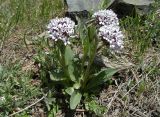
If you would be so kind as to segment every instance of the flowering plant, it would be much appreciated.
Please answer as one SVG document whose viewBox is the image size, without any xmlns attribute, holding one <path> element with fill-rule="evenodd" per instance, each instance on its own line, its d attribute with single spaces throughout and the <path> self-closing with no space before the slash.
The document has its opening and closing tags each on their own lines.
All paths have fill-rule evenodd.
<svg viewBox="0 0 160 117">
<path fill-rule="evenodd" d="M 110 48 L 114 50 L 118 50 L 123 48 L 123 35 L 120 30 L 119 23 L 118 19 L 115 13 L 111 10 L 101 10 L 95 13 L 94 13 L 92 18 L 94 18 L 96 22 L 87 23 L 83 23 L 79 19 L 77 27 L 75 24 L 70 18 L 56 18 L 51 20 L 47 27 L 48 33 L 48 37 L 52 40 L 50 50 L 45 56 L 46 59 L 42 61 L 40 58 L 41 65 L 44 69 L 46 75 L 42 75 L 43 78 L 49 76 L 49 79 L 55 84 L 53 86 L 60 88 L 61 86 L 61 92 L 65 95 L 69 95 L 70 99 L 69 98 L 70 109 L 75 109 L 80 102 L 81 102 L 83 97 L 87 94 L 95 93 L 100 87 L 103 84 L 111 78 L 117 71 L 116 69 L 98 67 L 94 62 L 97 55 L 97 50 L 100 39 L 107 41 L 110 44 Z M 46 65 L 45 60 L 50 63 Z M 76 52 L 77 48 L 79 52 Z"/>
</svg>

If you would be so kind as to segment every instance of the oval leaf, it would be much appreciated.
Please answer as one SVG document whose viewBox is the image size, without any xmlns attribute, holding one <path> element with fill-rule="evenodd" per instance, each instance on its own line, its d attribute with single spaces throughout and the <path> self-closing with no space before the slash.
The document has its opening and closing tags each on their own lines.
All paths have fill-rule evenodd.
<svg viewBox="0 0 160 117">
<path fill-rule="evenodd" d="M 81 100 L 82 94 L 78 92 L 74 91 L 71 96 L 70 99 L 70 109 L 75 109 L 80 102 Z"/>
</svg>

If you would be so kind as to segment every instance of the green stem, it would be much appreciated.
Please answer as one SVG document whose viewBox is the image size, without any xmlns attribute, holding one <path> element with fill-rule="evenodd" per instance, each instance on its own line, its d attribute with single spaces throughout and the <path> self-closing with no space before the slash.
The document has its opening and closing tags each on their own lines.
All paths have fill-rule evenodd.
<svg viewBox="0 0 160 117">
<path fill-rule="evenodd" d="M 65 78 L 66 77 L 67 77 L 66 84 L 70 84 L 68 79 L 69 77 L 68 68 L 66 68 L 65 59 L 64 54 L 65 56 L 65 46 L 61 44 L 58 43 L 58 52 L 59 56 L 58 54 L 59 60 L 57 61 L 59 61 L 61 66 L 64 71 Z"/>
<path fill-rule="evenodd" d="M 82 78 L 83 82 L 82 85 L 82 89 L 85 89 L 85 87 L 87 83 L 90 72 L 91 67 L 93 63 L 94 59 L 96 55 L 97 49 L 97 42 L 98 42 L 97 38 L 95 38 L 94 47 L 93 53 L 90 55 L 89 62 L 86 70 Z"/>
</svg>

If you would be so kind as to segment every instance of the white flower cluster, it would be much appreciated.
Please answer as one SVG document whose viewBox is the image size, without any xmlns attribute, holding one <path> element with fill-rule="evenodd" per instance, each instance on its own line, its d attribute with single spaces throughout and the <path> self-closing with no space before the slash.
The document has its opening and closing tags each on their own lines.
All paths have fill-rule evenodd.
<svg viewBox="0 0 160 117">
<path fill-rule="evenodd" d="M 124 37 L 121 31 L 120 30 L 119 26 L 114 26 L 114 27 L 111 25 L 105 26 L 107 25 L 100 27 L 99 32 L 99 36 L 103 38 L 105 41 L 106 39 L 108 43 L 109 41 L 110 47 L 111 49 L 115 50 L 119 50 L 123 48 L 123 39 Z"/>
<path fill-rule="evenodd" d="M 75 26 L 75 22 L 73 21 L 69 18 L 65 17 L 66 18 L 56 18 L 51 20 L 47 27 L 49 35 L 49 37 L 55 41 L 60 40 L 62 40 L 64 43 L 64 45 L 70 44 L 69 38 L 73 36 L 74 36 L 75 30 L 74 31 Z"/>
<path fill-rule="evenodd" d="M 100 26 L 109 25 L 119 25 L 119 21 L 116 14 L 111 10 L 99 10 L 99 11 L 94 13 L 92 17 L 96 18 L 96 20 Z"/>
<path fill-rule="evenodd" d="M 98 35 L 103 39 L 107 41 L 108 43 L 109 41 L 110 47 L 110 48 L 116 51 L 117 51 L 123 48 L 123 40 L 124 36 L 121 30 L 120 30 L 118 17 L 117 16 L 112 10 L 101 10 L 93 14 L 93 17 L 97 19 L 96 20 L 100 26 Z"/>
</svg>

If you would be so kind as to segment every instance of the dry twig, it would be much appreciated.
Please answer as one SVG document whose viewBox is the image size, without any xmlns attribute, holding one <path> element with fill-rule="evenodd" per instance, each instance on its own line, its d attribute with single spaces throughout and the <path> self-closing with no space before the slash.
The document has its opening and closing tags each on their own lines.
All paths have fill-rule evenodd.
<svg viewBox="0 0 160 117">
<path fill-rule="evenodd" d="M 11 117 L 24 111 L 30 108 L 44 99 L 47 95 L 48 94 L 45 95 L 41 98 L 32 104 L 28 106 L 23 109 L 21 109 L 21 110 L 14 113 L 8 116 Z"/>
<path fill-rule="evenodd" d="M 136 84 L 125 94 L 122 98 L 122 99 L 130 92 L 143 80 L 143 78 L 136 83 L 138 84 Z"/>
</svg>

